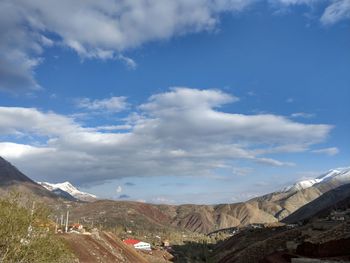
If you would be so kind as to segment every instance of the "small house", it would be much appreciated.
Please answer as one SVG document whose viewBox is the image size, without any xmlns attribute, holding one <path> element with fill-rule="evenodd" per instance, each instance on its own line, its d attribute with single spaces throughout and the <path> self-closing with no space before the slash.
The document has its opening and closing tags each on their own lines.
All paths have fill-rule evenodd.
<svg viewBox="0 0 350 263">
<path fill-rule="evenodd" d="M 133 239 L 127 239 L 122 241 L 124 242 L 124 243 L 128 245 L 132 245 L 135 249 L 144 250 L 151 250 L 151 245 L 149 243 L 143 242 L 139 240 Z"/>
</svg>

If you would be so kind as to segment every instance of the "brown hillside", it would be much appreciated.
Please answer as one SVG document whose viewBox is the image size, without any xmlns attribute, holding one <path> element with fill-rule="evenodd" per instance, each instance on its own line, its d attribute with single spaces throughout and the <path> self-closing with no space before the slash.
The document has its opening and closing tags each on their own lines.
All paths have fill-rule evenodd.
<svg viewBox="0 0 350 263">
<path fill-rule="evenodd" d="M 75 255 L 81 263 L 112 263 L 116 262 L 135 263 L 135 262 L 142 263 L 146 263 L 150 262 L 146 260 L 134 249 L 126 245 L 112 234 L 107 232 L 96 232 L 90 236 L 86 235 L 72 234 L 63 234 L 62 236 L 67 242 L 67 243 Z"/>
</svg>

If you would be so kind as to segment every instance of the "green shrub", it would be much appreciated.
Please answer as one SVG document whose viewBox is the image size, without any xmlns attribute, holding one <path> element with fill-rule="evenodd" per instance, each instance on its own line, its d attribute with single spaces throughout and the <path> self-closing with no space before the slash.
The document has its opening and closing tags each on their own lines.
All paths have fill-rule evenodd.
<svg viewBox="0 0 350 263">
<path fill-rule="evenodd" d="M 53 262 L 61 263 L 74 262 L 72 254 L 67 248 L 64 242 L 57 236 L 53 232 L 52 223 L 48 218 L 48 211 L 42 206 L 38 204 L 33 208 L 33 203 L 17 196 L 11 196 L 0 200 L 0 262 L 4 263 L 25 262 L 39 262 Z"/>
</svg>

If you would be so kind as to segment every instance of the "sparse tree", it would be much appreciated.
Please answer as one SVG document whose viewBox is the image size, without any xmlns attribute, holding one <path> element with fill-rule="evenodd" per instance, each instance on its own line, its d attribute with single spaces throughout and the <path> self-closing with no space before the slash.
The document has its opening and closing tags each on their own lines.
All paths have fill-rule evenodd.
<svg viewBox="0 0 350 263">
<path fill-rule="evenodd" d="M 33 202 L 29 202 L 27 198 L 23 198 L 19 195 L 12 195 L 0 200 L 0 262 L 5 263 L 21 262 L 25 263 L 34 262 L 52 262 L 63 263 L 74 262 L 72 254 L 67 248 L 64 242 L 55 235 L 50 230 L 54 225 L 49 219 L 49 214 L 47 209 L 38 203 L 33 208 Z"/>
</svg>

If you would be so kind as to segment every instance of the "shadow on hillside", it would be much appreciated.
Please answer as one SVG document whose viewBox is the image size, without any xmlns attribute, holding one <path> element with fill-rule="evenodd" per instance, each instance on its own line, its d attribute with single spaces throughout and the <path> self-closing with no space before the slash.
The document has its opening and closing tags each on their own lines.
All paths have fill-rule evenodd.
<svg viewBox="0 0 350 263">
<path fill-rule="evenodd" d="M 178 263 L 189 263 L 187 262 L 196 263 L 203 263 L 214 262 L 212 258 L 211 259 L 213 246 L 214 245 L 201 242 L 186 241 L 183 245 L 173 245 L 172 247 L 173 251 L 171 253 L 174 257 L 173 262 Z"/>
<path fill-rule="evenodd" d="M 350 184 L 345 184 L 326 192 L 317 198 L 301 207 L 288 216 L 281 221 L 287 224 L 301 222 L 307 223 L 306 222 L 314 217 L 324 217 L 328 215 L 333 210 L 340 208 L 344 209 L 349 208 L 350 204 L 350 195 L 349 197 L 350 189 Z"/>
</svg>

